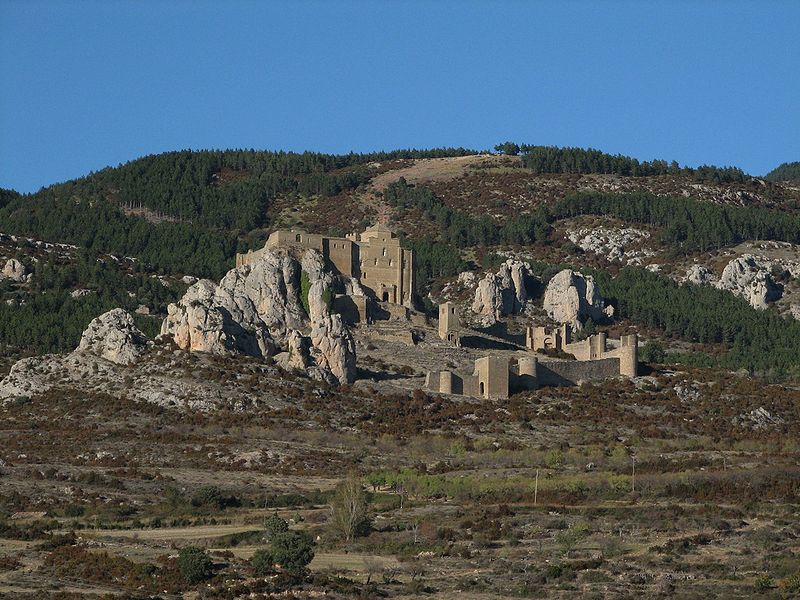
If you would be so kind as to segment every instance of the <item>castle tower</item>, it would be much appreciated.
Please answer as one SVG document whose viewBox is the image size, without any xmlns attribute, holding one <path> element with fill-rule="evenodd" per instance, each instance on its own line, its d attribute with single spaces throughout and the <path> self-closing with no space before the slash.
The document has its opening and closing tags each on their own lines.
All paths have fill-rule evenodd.
<svg viewBox="0 0 800 600">
<path fill-rule="evenodd" d="M 595 335 L 594 335 L 589 338 L 590 350 L 590 359 L 597 359 L 602 358 L 602 356 L 606 351 L 607 334 L 605 332 L 601 332 Z"/>
<path fill-rule="evenodd" d="M 629 335 L 622 336 L 619 350 L 620 370 L 620 374 L 629 377 L 636 377 L 638 370 L 638 335 L 634 333 Z"/>
<path fill-rule="evenodd" d="M 446 302 L 439 305 L 439 312 L 438 329 L 439 337 L 443 340 L 452 342 L 459 347 L 460 343 L 460 317 L 457 306 L 451 302 Z"/>
<path fill-rule="evenodd" d="M 509 397 L 509 362 L 508 358 L 499 356 L 487 356 L 476 360 L 474 375 L 477 379 L 476 383 L 477 387 L 477 396 L 487 399 L 505 399 Z"/>
</svg>

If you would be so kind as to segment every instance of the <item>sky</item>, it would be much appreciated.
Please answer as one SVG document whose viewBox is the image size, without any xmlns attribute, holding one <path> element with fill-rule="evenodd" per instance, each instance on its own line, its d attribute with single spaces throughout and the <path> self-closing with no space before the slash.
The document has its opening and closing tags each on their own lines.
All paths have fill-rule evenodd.
<svg viewBox="0 0 800 600">
<path fill-rule="evenodd" d="M 761 176 L 782 162 L 800 160 L 800 1 L 554 1 L 285 1 L 83 1 L 0 0 L 0 186 L 25 192 L 149 154 L 178 149 L 231 148 L 335 152 L 459 146 L 485 150 L 506 139 L 528 144 L 591 147 L 644 159 L 661 158 L 692 166 L 701 164 L 734 165 Z"/>
</svg>

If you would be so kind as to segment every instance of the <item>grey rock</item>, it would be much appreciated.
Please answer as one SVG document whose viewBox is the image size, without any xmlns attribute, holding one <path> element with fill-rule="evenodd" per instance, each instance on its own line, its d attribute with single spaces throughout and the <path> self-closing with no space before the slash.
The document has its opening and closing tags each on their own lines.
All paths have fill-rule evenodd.
<svg viewBox="0 0 800 600">
<path fill-rule="evenodd" d="M 137 361 L 146 349 L 147 338 L 136 326 L 132 316 L 125 310 L 118 308 L 107 312 L 91 321 L 82 335 L 76 352 L 92 354 L 118 364 L 128 365 Z"/>
</svg>

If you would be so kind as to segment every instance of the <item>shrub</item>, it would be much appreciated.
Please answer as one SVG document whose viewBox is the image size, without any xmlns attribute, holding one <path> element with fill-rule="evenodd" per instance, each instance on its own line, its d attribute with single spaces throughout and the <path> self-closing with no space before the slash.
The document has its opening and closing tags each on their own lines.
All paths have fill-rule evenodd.
<svg viewBox="0 0 800 600">
<path fill-rule="evenodd" d="M 299 575 L 303 573 L 306 567 L 314 557 L 313 542 L 310 536 L 304 532 L 289 531 L 278 535 L 272 542 L 270 550 L 275 563 L 279 564 L 283 570 L 295 575 Z"/>
<path fill-rule="evenodd" d="M 181 549 L 179 554 L 178 563 L 179 570 L 185 581 L 191 584 L 196 584 L 211 578 L 213 574 L 213 564 L 211 560 L 202 549 L 194 546 L 188 546 Z"/>
<path fill-rule="evenodd" d="M 640 356 L 641 362 L 648 363 L 662 363 L 665 361 L 666 355 L 664 348 L 660 343 L 651 341 L 645 344 L 640 351 Z"/>
<path fill-rule="evenodd" d="M 558 468 L 563 465 L 564 459 L 563 453 L 557 449 L 550 449 L 545 456 L 545 463 L 549 468 L 554 469 Z"/>
<path fill-rule="evenodd" d="M 256 575 L 259 576 L 265 576 L 274 572 L 275 558 L 270 550 L 261 548 L 257 550 L 250 561 Z"/>
<path fill-rule="evenodd" d="M 265 519 L 264 526 L 270 540 L 280 534 L 287 532 L 289 528 L 288 526 L 288 522 L 280 517 L 277 513 L 273 513 L 272 515 Z"/>
</svg>

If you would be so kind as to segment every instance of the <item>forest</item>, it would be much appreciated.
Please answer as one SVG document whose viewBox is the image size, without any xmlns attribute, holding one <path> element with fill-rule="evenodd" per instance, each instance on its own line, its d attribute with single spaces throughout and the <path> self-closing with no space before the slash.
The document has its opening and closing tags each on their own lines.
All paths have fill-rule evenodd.
<svg viewBox="0 0 800 600">
<path fill-rule="evenodd" d="M 18 299 L 21 303 L 0 302 L 0 339 L 5 347 L 24 352 L 42 353 L 71 351 L 77 346 L 82 332 L 93 318 L 113 308 L 123 307 L 133 315 L 138 327 L 151 338 L 159 333 L 161 319 L 134 313 L 140 303 L 156 313 L 164 313 L 167 304 L 180 298 L 187 286 L 175 283 L 165 287 L 157 277 L 141 272 L 128 272 L 107 257 L 100 257 L 91 252 L 81 251 L 75 264 L 60 264 L 53 261 L 42 261 L 32 264 L 33 272 L 29 293 Z M 12 285 L 8 280 L 0 282 L 0 291 L 7 295 L 13 292 Z M 79 288 L 86 291 L 85 295 L 73 298 L 70 292 Z"/>
<path fill-rule="evenodd" d="M 780 211 L 758 207 L 744 207 L 712 204 L 678 196 L 667 197 L 646 193 L 613 194 L 594 192 L 584 192 L 570 195 L 550 209 L 550 219 L 558 219 L 588 214 L 614 217 L 624 221 L 658 226 L 663 228 L 663 240 L 681 252 L 712 250 L 747 240 L 771 240 L 800 243 L 800 218 Z"/>
<path fill-rule="evenodd" d="M 642 161 L 627 156 L 607 154 L 599 150 L 568 147 L 539 146 L 522 144 L 517 146 L 522 156 L 523 165 L 535 174 L 546 173 L 597 174 L 611 174 L 636 177 L 666 175 L 688 175 L 699 181 L 722 183 L 742 182 L 749 178 L 741 169 L 734 167 L 720 167 L 705 165 L 696 168 L 682 167 L 675 161 L 669 162 L 664 160 Z M 507 146 L 508 142 L 500 147 Z"/>
<path fill-rule="evenodd" d="M 783 182 L 787 181 L 794 182 L 800 182 L 800 161 L 796 162 L 783 163 L 765 176 L 765 180 L 772 182 Z"/>
</svg>

